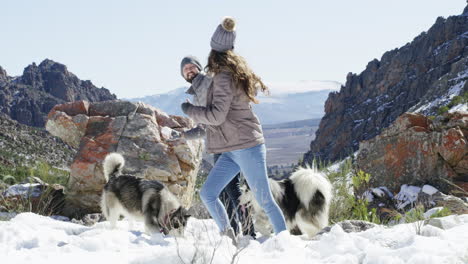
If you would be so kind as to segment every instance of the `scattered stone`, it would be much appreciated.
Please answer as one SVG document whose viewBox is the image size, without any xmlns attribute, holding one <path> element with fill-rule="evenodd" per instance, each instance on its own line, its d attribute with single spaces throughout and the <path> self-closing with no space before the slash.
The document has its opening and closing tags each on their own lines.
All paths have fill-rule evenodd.
<svg viewBox="0 0 468 264">
<path fill-rule="evenodd" d="M 347 233 L 356 232 L 360 232 L 365 231 L 374 227 L 378 226 L 379 225 L 373 223 L 359 220 L 346 220 L 324 228 L 319 232 L 317 233 L 316 237 L 324 234 L 330 232 L 330 230 L 334 227 L 332 226 L 338 225 Z"/>
<path fill-rule="evenodd" d="M 82 217 L 84 218 L 78 219 L 73 218 L 70 222 L 86 226 L 92 226 L 96 224 L 97 222 L 101 222 L 105 220 L 104 216 L 102 214 L 98 213 L 93 213 L 95 214 L 87 214 Z"/>
</svg>

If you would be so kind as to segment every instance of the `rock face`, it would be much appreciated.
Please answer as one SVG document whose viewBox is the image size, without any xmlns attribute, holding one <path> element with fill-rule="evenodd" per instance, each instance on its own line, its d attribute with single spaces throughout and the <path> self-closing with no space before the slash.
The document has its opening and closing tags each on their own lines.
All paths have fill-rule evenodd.
<svg viewBox="0 0 468 264">
<path fill-rule="evenodd" d="M 109 152 L 117 152 L 122 154 L 126 161 L 123 172 L 151 180 L 158 180 L 166 184 L 170 190 L 178 196 L 182 204 L 188 208 L 191 203 L 195 184 L 195 180 L 202 158 L 203 144 L 202 140 L 186 141 L 182 139 L 175 141 L 167 140 L 172 129 L 180 130 L 192 127 L 193 123 L 190 119 L 177 116 L 169 116 L 158 109 L 141 103 L 114 100 L 110 101 L 90 103 L 85 101 L 79 101 L 55 106 L 49 114 L 46 129 L 52 134 L 60 138 L 72 146 L 79 146 L 78 152 L 71 166 L 71 171 L 66 202 L 66 207 L 82 214 L 100 212 L 99 204 L 101 192 L 105 181 L 102 171 L 102 161 Z"/>
<path fill-rule="evenodd" d="M 89 81 L 83 81 L 79 79 L 73 74 L 68 71 L 65 65 L 47 59 L 42 62 L 38 66 L 34 63 L 25 68 L 22 76 L 13 78 L 8 76 L 5 70 L 0 67 L 0 112 L 4 113 L 14 120 L 26 125 L 38 127 L 44 127 L 48 113 L 54 105 L 80 100 L 84 100 L 92 102 L 116 99 L 116 96 L 112 94 L 105 88 L 98 88 Z"/>
<path fill-rule="evenodd" d="M 325 114 L 321 121 L 315 140 L 311 143 L 310 150 L 304 157 L 304 162 L 310 163 L 314 159 L 333 161 L 343 158 L 356 151 L 360 141 L 373 138 L 405 112 L 420 112 L 427 115 L 433 113 L 438 107 L 448 104 L 452 97 L 468 91 L 468 15 L 463 15 L 450 17 L 446 19 L 439 17 L 434 24 L 427 32 L 423 32 L 412 41 L 404 46 L 384 53 L 380 61 L 376 59 L 369 62 L 365 70 L 359 75 L 349 73 L 346 79 L 346 83 L 339 92 L 330 93 L 325 105 Z"/>
<path fill-rule="evenodd" d="M 431 184 L 446 194 L 453 189 L 445 180 L 453 181 L 468 192 L 468 112 L 455 112 L 438 117 L 433 121 L 420 114 L 406 113 L 401 116 L 390 126 L 382 131 L 380 135 L 372 139 L 360 143 L 359 152 L 356 162 L 358 168 L 371 174 L 370 185 L 374 187 L 386 186 L 393 192 L 397 192 L 400 185 L 407 184 L 414 185 Z"/>
</svg>

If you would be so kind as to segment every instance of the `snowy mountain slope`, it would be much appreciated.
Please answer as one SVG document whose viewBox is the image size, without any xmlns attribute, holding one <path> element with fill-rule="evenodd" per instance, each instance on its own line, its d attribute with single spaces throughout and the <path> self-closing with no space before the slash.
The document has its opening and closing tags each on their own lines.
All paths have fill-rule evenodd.
<svg viewBox="0 0 468 264">
<path fill-rule="evenodd" d="M 220 237 L 213 220 L 190 219 L 184 238 L 165 237 L 158 234 L 150 236 L 142 233 L 143 228 L 141 223 L 136 223 L 134 230 L 128 231 L 126 221 L 120 221 L 116 230 L 110 230 L 108 222 L 102 222 L 90 227 L 83 226 L 29 213 L 23 213 L 8 221 L 0 222 L 0 252 L 2 263 L 65 263 L 69 264 L 78 263 L 156 263 L 160 264 L 187 263 L 230 263 L 237 252 L 238 263 L 344 263 L 348 264 L 357 263 L 468 263 L 468 215 L 452 216 L 441 218 L 443 229 L 430 225 L 423 226 L 420 230 L 420 235 L 416 234 L 417 224 L 403 224 L 388 228 L 380 226 L 358 233 L 345 233 L 340 226 L 334 226 L 331 231 L 314 240 L 305 240 L 300 237 L 290 235 L 285 232 L 267 239 L 262 237 L 257 240 L 243 240 L 239 249 L 235 248 L 226 237 Z"/>
<path fill-rule="evenodd" d="M 315 138 L 311 143 L 309 152 L 304 155 L 304 163 L 309 163 L 315 159 L 334 161 L 344 158 L 359 148 L 359 142 L 375 138 L 382 130 L 390 125 L 405 112 L 418 110 L 421 114 L 430 114 L 435 112 L 442 106 L 446 106 L 454 96 L 460 96 L 468 93 L 468 78 L 467 74 L 468 64 L 468 5 L 461 15 L 456 15 L 446 18 L 438 17 L 429 29 L 415 37 L 412 41 L 401 47 L 385 52 L 380 59 L 372 59 L 361 73 L 349 73 L 346 78 L 346 84 L 337 92 L 331 93 L 325 103 L 325 112 Z"/>
<path fill-rule="evenodd" d="M 302 81 L 294 83 L 277 83 L 267 84 L 270 89 L 270 95 L 266 96 L 262 94 L 259 95 L 260 104 L 253 105 L 255 111 L 263 124 L 273 124 L 286 122 L 306 119 L 321 118 L 324 112 L 324 103 L 330 92 L 339 90 L 341 84 L 333 81 Z M 185 93 L 186 87 L 182 87 L 163 94 L 160 94 L 138 98 L 128 99 L 131 101 L 140 101 L 151 105 L 157 107 L 170 114 L 183 115 L 180 108 L 180 104 L 191 97 Z"/>
<path fill-rule="evenodd" d="M 438 89 L 434 89 L 434 93 L 429 93 L 417 104 L 408 110 L 410 112 L 414 112 L 423 114 L 428 115 L 435 115 L 439 107 L 448 105 L 452 99 L 456 96 L 463 96 L 465 86 L 468 80 L 468 58 L 464 58 L 464 63 L 459 66 L 463 69 L 459 72 L 453 73 L 452 72 L 448 73 L 440 78 L 434 85 Z M 462 111 L 466 111 L 467 105 L 465 102 L 463 105 L 459 105 L 455 110 Z M 466 34 L 468 38 L 468 31 Z"/>
</svg>

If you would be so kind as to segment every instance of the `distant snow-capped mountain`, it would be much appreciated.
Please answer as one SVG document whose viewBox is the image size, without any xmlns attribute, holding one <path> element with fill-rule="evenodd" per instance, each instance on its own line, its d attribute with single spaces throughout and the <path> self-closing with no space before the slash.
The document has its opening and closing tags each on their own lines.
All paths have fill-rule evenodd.
<svg viewBox="0 0 468 264">
<path fill-rule="evenodd" d="M 258 116 L 263 124 L 273 124 L 299 120 L 321 118 L 324 113 L 324 104 L 330 92 L 340 90 L 341 84 L 334 81 L 299 81 L 301 82 L 281 83 L 267 83 L 271 93 L 267 96 L 262 94 L 258 97 L 260 104 L 253 104 L 254 111 Z M 183 115 L 180 106 L 186 99 L 191 99 L 191 96 L 185 93 L 188 87 L 182 87 L 162 94 L 158 94 L 139 98 L 128 99 L 131 101 L 140 101 L 161 109 L 169 114 L 178 115 Z"/>
</svg>

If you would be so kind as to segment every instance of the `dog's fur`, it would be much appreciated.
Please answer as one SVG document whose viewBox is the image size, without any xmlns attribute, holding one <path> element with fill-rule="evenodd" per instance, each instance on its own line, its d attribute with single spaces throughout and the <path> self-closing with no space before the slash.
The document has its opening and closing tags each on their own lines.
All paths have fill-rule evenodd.
<svg viewBox="0 0 468 264">
<path fill-rule="evenodd" d="M 157 181 L 146 180 L 130 175 L 121 175 L 125 161 L 122 155 L 115 153 L 108 154 L 103 163 L 103 170 L 106 181 L 102 195 L 101 204 L 101 209 L 106 219 L 110 221 L 111 227 L 115 228 L 117 221 L 121 215 L 129 219 L 131 224 L 132 219 L 144 221 L 145 225 L 145 231 L 148 233 L 161 232 L 177 236 L 182 235 L 188 219 L 189 215 L 185 209 L 181 206 L 178 200 L 161 182 Z"/>
<path fill-rule="evenodd" d="M 320 230 L 328 225 L 329 208 L 332 197 L 332 187 L 326 176 L 320 173 L 316 169 L 310 168 L 298 168 L 289 178 L 279 181 L 269 179 L 270 187 L 275 200 L 283 212 L 286 222 L 287 227 L 291 234 L 299 235 L 304 234 L 312 237 Z M 255 228 L 263 235 L 269 235 L 272 231 L 272 227 L 266 215 L 254 198 L 252 193 L 249 189 L 245 189 L 240 199 L 241 203 L 251 207 L 251 211 L 255 220 Z"/>
</svg>

